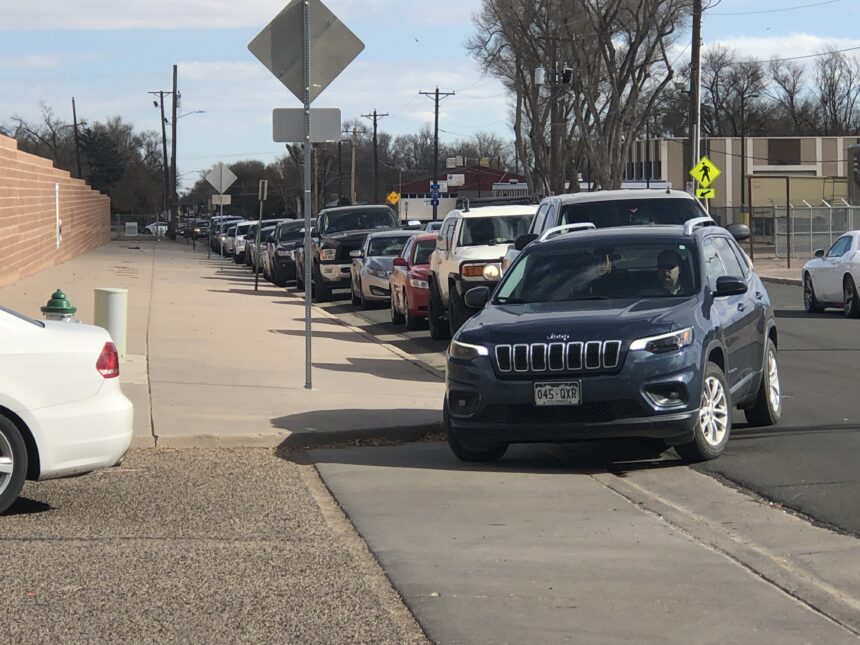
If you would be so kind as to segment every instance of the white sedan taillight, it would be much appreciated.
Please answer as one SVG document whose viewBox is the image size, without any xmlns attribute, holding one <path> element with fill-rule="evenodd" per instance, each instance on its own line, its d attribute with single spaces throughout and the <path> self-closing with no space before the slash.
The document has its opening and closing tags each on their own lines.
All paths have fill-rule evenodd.
<svg viewBox="0 0 860 645">
<path fill-rule="evenodd" d="M 119 377 L 119 361 L 118 352 L 115 344 L 111 342 L 106 342 L 96 364 L 96 370 L 106 379 Z"/>
</svg>

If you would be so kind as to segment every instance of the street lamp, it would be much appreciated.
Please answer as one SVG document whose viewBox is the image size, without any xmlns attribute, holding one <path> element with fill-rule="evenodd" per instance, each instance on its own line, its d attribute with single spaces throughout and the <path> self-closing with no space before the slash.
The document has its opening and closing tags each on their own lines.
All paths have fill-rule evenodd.
<svg viewBox="0 0 860 645">
<path fill-rule="evenodd" d="M 746 159 L 745 140 L 746 136 L 745 125 L 745 104 L 747 98 L 751 99 L 758 98 L 758 94 L 753 94 L 747 95 L 742 93 L 740 97 L 741 117 L 741 204 L 741 208 L 744 209 L 745 205 L 746 168 L 745 165 Z"/>
</svg>

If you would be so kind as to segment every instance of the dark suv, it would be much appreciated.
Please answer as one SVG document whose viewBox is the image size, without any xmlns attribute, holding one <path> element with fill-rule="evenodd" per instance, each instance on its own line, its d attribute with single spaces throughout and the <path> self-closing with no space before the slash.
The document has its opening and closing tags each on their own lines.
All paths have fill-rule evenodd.
<svg viewBox="0 0 860 645">
<path fill-rule="evenodd" d="M 450 447 L 461 460 L 486 461 L 500 459 L 511 442 L 554 442 L 623 437 L 659 438 L 689 460 L 713 459 L 722 453 L 730 436 L 732 408 L 742 408 L 753 425 L 771 425 L 778 421 L 782 407 L 776 357 L 777 332 L 769 295 L 730 232 L 699 217 L 681 226 L 626 227 L 576 232 L 529 245 L 510 268 L 491 297 L 487 286 L 467 291 L 467 304 L 483 309 L 460 329 L 449 347 L 444 415 Z M 739 240 L 749 236 L 749 230 L 741 225 L 732 229 Z"/>
</svg>

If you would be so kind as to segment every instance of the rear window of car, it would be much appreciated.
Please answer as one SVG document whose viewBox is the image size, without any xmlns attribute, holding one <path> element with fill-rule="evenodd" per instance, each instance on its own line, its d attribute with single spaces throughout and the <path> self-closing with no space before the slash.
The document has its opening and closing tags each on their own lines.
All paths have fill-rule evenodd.
<svg viewBox="0 0 860 645">
<path fill-rule="evenodd" d="M 392 257 L 400 255 L 409 238 L 402 236 L 396 237 L 378 237 L 370 240 L 369 245 L 368 256 L 375 257 Z"/>
<path fill-rule="evenodd" d="M 386 229 L 397 228 L 397 221 L 392 210 L 386 207 L 377 210 L 365 209 L 353 211 L 334 212 L 324 214 L 321 219 L 321 227 L 323 232 L 327 234 L 356 230 L 365 230 L 377 228 Z"/>
<path fill-rule="evenodd" d="M 514 242 L 520 236 L 526 234 L 534 216 L 530 214 L 509 216 L 465 218 L 461 226 L 459 242 L 460 246 L 477 246 L 490 245 Z"/>
<path fill-rule="evenodd" d="M 303 235 L 304 221 L 297 221 L 288 224 L 282 225 L 279 232 L 279 236 L 278 240 L 281 242 L 300 239 Z"/>
<path fill-rule="evenodd" d="M 592 223 L 598 228 L 638 225 L 680 225 L 693 218 L 706 216 L 694 200 L 675 198 L 650 198 L 640 199 L 582 202 L 563 206 L 559 224 Z"/>
<path fill-rule="evenodd" d="M 43 322 L 36 320 L 30 318 L 24 315 L 12 310 L 2 306 L 0 306 L 0 312 L 7 314 L 11 316 L 24 322 L 29 323 L 35 326 L 44 328 L 45 326 Z"/>
</svg>

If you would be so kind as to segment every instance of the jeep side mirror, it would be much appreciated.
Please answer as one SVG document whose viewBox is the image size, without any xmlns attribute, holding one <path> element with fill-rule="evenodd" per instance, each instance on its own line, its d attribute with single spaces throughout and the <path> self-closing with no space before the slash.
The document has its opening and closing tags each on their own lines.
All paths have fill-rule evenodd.
<svg viewBox="0 0 860 645">
<path fill-rule="evenodd" d="M 749 226 L 743 224 L 737 223 L 735 224 L 731 224 L 726 227 L 729 232 L 734 238 L 736 241 L 741 242 L 750 239 L 751 233 Z"/>
<path fill-rule="evenodd" d="M 398 267 L 408 268 L 408 263 L 406 259 L 402 257 L 395 257 L 393 260 L 393 266 Z"/>
<path fill-rule="evenodd" d="M 514 246 L 517 251 L 521 251 L 530 243 L 538 238 L 538 234 L 526 234 L 522 235 L 516 239 Z"/>
<path fill-rule="evenodd" d="M 725 297 L 744 294 L 747 290 L 747 286 L 745 281 L 739 277 L 727 276 L 722 276 L 717 279 L 715 297 Z"/>
<path fill-rule="evenodd" d="M 486 304 L 489 299 L 490 292 L 489 287 L 483 286 L 470 289 L 466 293 L 464 299 L 465 304 L 472 309 L 482 309 Z"/>
<path fill-rule="evenodd" d="M 349 254 L 351 258 L 359 258 L 363 257 L 363 252 L 359 249 L 357 250 L 351 250 Z"/>
<path fill-rule="evenodd" d="M 438 235 L 436 242 L 436 249 L 442 251 L 447 251 L 447 240 L 443 235 Z"/>
<path fill-rule="evenodd" d="M 825 254 L 825 250 L 823 249 L 817 249 L 814 253 L 814 257 L 817 258 L 823 258 Z"/>
</svg>

